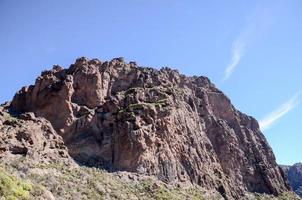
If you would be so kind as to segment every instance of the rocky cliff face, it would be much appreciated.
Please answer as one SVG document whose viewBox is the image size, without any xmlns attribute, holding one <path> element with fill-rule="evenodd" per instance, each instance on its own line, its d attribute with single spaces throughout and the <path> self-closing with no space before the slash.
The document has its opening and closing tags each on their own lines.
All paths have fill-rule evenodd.
<svg viewBox="0 0 302 200">
<path fill-rule="evenodd" d="M 247 192 L 267 193 L 277 195 L 289 189 L 284 177 L 283 171 L 277 166 L 274 155 L 264 136 L 260 131 L 256 120 L 240 112 L 233 107 L 229 99 L 220 91 L 205 77 L 187 77 L 170 68 L 155 69 L 138 67 L 135 62 L 125 63 L 122 58 L 113 59 L 109 62 L 102 62 L 96 59 L 92 60 L 80 58 L 66 70 L 56 65 L 51 71 L 44 71 L 37 79 L 35 84 L 21 89 L 15 96 L 9 110 L 17 115 L 28 112 L 32 112 L 38 117 L 42 117 L 48 120 L 63 139 L 71 157 L 81 164 L 100 167 L 112 171 L 122 171 L 135 172 L 146 175 L 153 175 L 168 183 L 180 182 L 197 184 L 207 189 L 216 189 L 226 198 L 240 198 Z"/>
<path fill-rule="evenodd" d="M 63 141 L 62 137 L 57 134 L 50 123 L 46 120 L 42 118 L 36 118 L 33 113 L 21 114 L 18 119 L 10 115 L 6 110 L 7 106 L 0 106 L 0 155 L 1 163 L 10 165 L 25 159 L 26 165 L 43 164 L 58 162 L 68 165 L 75 165 L 73 159 L 69 156 L 68 151 Z"/>
<path fill-rule="evenodd" d="M 298 195 L 302 197 L 302 163 L 297 163 L 292 166 L 281 166 L 285 173 L 288 179 L 289 183 L 292 188 Z"/>
</svg>

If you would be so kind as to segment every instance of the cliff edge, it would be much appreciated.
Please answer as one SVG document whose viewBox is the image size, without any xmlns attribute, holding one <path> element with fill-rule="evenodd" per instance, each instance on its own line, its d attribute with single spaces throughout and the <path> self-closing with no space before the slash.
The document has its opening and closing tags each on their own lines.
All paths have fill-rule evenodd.
<svg viewBox="0 0 302 200">
<path fill-rule="evenodd" d="M 78 59 L 67 70 L 55 65 L 52 70 L 44 71 L 36 80 L 35 84 L 28 87 L 23 87 L 14 97 L 8 110 L 17 116 L 31 112 L 37 117 L 44 118 L 49 121 L 54 129 L 62 138 L 70 156 L 81 165 L 99 167 L 113 172 L 120 171 L 133 172 L 144 175 L 152 175 L 167 183 L 180 183 L 196 184 L 210 190 L 215 189 L 226 199 L 239 199 L 248 192 L 278 195 L 289 190 L 283 171 L 277 165 L 271 148 L 261 132 L 257 121 L 235 109 L 230 100 L 205 77 L 187 77 L 169 68 L 156 69 L 141 67 L 134 62 L 127 63 L 121 58 L 117 58 L 110 61 L 103 62 L 97 59 L 90 60 L 83 57 Z"/>
</svg>

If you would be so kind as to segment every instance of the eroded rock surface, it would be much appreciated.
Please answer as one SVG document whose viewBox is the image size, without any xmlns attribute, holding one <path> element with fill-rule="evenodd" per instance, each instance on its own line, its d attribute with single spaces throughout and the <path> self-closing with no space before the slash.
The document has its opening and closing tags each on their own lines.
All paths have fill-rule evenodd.
<svg viewBox="0 0 302 200">
<path fill-rule="evenodd" d="M 56 65 L 51 71 L 44 71 L 37 79 L 35 84 L 21 89 L 15 96 L 10 107 L 10 111 L 19 114 L 32 111 L 37 117 L 43 117 L 50 121 L 55 130 L 62 136 L 70 155 L 80 163 L 101 167 L 113 171 L 124 171 L 135 172 L 146 175 L 154 175 L 166 182 L 185 182 L 197 184 L 207 189 L 216 189 L 226 198 L 239 198 L 246 192 L 252 192 L 265 193 L 277 195 L 289 189 L 282 172 L 276 163 L 274 155 L 264 136 L 260 131 L 256 120 L 240 112 L 233 107 L 229 99 L 205 77 L 187 77 L 174 70 L 168 68 L 156 69 L 138 67 L 135 62 L 126 63 L 120 58 L 114 59 L 109 62 L 102 62 L 96 59 L 80 58 L 66 70 Z"/>
<path fill-rule="evenodd" d="M 297 163 L 291 166 L 281 166 L 288 179 L 290 185 L 295 192 L 301 197 L 302 197 L 302 163 Z"/>
<path fill-rule="evenodd" d="M 34 113 L 23 113 L 17 118 L 14 117 L 7 112 L 4 107 L 0 107 L 0 154 L 1 164 L 15 165 L 13 163 L 24 161 L 29 167 L 37 164 L 48 163 L 59 163 L 69 165 L 75 165 L 73 159 L 69 156 L 68 151 L 63 141 L 61 136 L 57 134 L 50 123 L 43 118 L 36 118 Z"/>
</svg>

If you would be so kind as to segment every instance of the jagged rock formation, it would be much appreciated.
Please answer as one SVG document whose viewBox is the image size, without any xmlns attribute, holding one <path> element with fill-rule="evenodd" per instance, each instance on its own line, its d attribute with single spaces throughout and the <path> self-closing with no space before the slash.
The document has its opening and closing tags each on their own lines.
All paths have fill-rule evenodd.
<svg viewBox="0 0 302 200">
<path fill-rule="evenodd" d="M 7 104 L 6 106 L 0 108 L 0 155 L 1 163 L 10 164 L 17 162 L 21 160 L 26 157 L 26 161 L 29 166 L 40 163 L 53 163 L 57 162 L 68 165 L 75 165 L 73 159 L 69 156 L 68 151 L 62 139 L 62 137 L 57 134 L 50 123 L 43 118 L 36 118 L 34 113 L 25 113 L 20 115 L 18 119 L 10 115 L 5 108 L 7 108 Z"/>
<path fill-rule="evenodd" d="M 281 169 L 277 166 L 274 155 L 264 136 L 260 131 L 256 120 L 240 112 L 233 107 L 229 99 L 220 91 L 205 77 L 187 77 L 170 68 L 155 69 L 138 67 L 135 62 L 125 63 L 120 57 L 109 62 L 102 62 L 96 59 L 91 60 L 80 58 L 66 70 L 56 65 L 51 71 L 44 71 L 37 79 L 35 85 L 22 88 L 15 96 L 10 107 L 10 111 L 16 114 L 32 112 L 38 117 L 42 117 L 48 120 L 63 139 L 70 155 L 79 163 L 101 167 L 113 171 L 123 170 L 148 175 L 154 175 L 166 182 L 185 182 L 197 184 L 207 189 L 217 189 L 225 198 L 238 199 L 248 192 L 264 193 L 277 195 L 289 189 Z"/>
<path fill-rule="evenodd" d="M 288 179 L 289 183 L 292 188 L 298 195 L 302 197 L 302 163 L 297 163 L 292 166 L 281 166 Z"/>
</svg>

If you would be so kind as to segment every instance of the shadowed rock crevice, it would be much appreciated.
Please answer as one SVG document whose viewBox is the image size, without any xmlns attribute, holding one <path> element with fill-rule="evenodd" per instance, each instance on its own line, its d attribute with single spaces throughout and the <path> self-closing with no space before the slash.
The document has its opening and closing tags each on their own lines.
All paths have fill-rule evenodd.
<svg viewBox="0 0 302 200">
<path fill-rule="evenodd" d="M 56 65 L 52 70 L 43 72 L 37 79 L 35 85 L 22 88 L 15 96 L 10 107 L 12 111 L 21 113 L 28 112 L 34 112 L 36 116 L 45 118 L 50 121 L 55 130 L 62 136 L 70 154 L 75 160 L 86 165 L 100 167 L 112 171 L 126 171 L 149 175 L 154 175 L 165 182 L 185 182 L 198 184 L 205 188 L 218 190 L 225 198 L 239 198 L 247 191 L 277 195 L 289 189 L 276 163 L 274 155 L 260 130 L 256 120 L 236 110 L 232 105 L 229 99 L 220 91 L 205 77 L 187 77 L 169 68 L 156 69 L 139 67 L 134 62 L 126 63 L 120 58 L 114 59 L 109 62 L 102 62 L 96 59 L 80 58 L 66 70 Z"/>
</svg>

